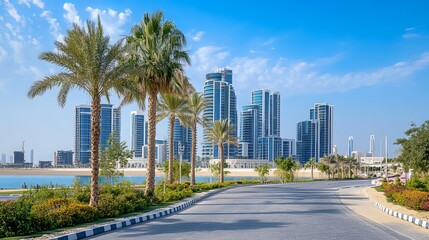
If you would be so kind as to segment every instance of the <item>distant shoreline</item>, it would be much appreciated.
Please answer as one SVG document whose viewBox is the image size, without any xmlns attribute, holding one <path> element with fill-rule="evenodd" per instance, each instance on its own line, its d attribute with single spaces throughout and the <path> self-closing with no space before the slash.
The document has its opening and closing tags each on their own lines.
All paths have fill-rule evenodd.
<svg viewBox="0 0 429 240">
<path fill-rule="evenodd" d="M 0 168 L 0 175 L 56 175 L 79 176 L 91 176 L 91 168 L 31 168 L 27 169 L 17 168 Z M 258 174 L 254 170 L 250 168 L 236 169 L 229 168 L 225 170 L 230 172 L 227 176 L 240 177 L 258 177 Z M 124 170 L 125 176 L 146 176 L 146 168 L 129 168 Z M 196 172 L 196 176 L 212 176 L 209 169 L 205 168 L 198 168 Z M 311 173 L 309 169 L 305 170 L 300 170 L 296 177 L 303 177 L 307 178 L 311 177 Z M 314 170 L 314 178 L 316 179 L 325 178 L 325 174 L 318 172 L 320 171 Z M 156 170 L 156 176 L 164 176 L 163 172 Z M 270 169 L 270 176 L 274 177 L 274 169 Z"/>
</svg>

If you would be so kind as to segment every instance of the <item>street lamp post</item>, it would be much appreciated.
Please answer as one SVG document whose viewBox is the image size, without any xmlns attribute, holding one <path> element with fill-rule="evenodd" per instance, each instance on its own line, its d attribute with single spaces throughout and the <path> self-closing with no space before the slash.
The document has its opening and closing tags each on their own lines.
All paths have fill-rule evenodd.
<svg viewBox="0 0 429 240">
<path fill-rule="evenodd" d="M 184 145 L 180 144 L 182 143 L 180 141 L 178 145 L 178 150 L 180 159 L 179 172 L 179 183 L 181 183 L 182 177 L 182 158 L 184 150 Z"/>
</svg>

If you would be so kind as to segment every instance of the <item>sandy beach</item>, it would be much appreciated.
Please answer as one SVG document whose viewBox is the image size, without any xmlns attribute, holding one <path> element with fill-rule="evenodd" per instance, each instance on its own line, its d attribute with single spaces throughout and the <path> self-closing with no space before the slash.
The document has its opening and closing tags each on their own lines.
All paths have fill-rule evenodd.
<svg viewBox="0 0 429 240">
<path fill-rule="evenodd" d="M 24 169 L 0 168 L 0 175 L 57 175 L 80 176 L 91 176 L 91 169 L 87 168 L 38 168 Z M 243 176 L 258 177 L 258 174 L 252 169 L 235 169 L 229 168 L 225 170 L 230 172 L 227 176 L 245 177 Z M 142 176 L 146 175 L 146 169 L 142 168 L 135 168 L 131 169 L 123 169 L 126 176 Z M 196 176 L 211 176 L 210 170 L 207 168 L 198 168 L 196 172 Z M 303 169 L 298 172 L 296 177 L 305 178 L 311 178 L 311 169 L 303 170 Z M 313 174 L 315 179 L 325 178 L 325 175 L 321 173 L 316 169 Z M 157 170 L 156 173 L 157 176 L 162 176 L 165 174 L 162 172 Z M 271 169 L 269 176 L 274 177 L 274 169 Z"/>
</svg>

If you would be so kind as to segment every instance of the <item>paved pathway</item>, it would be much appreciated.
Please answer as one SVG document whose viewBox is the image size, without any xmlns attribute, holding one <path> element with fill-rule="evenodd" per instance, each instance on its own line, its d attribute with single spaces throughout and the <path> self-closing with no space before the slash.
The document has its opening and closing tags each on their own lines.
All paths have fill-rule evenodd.
<svg viewBox="0 0 429 240">
<path fill-rule="evenodd" d="M 371 221 L 355 213 L 340 201 L 337 189 L 344 186 L 368 185 L 370 181 L 345 181 L 343 182 L 322 182 L 291 184 L 262 185 L 234 188 L 213 196 L 179 213 L 175 214 L 146 223 L 136 225 L 93 237 L 97 239 L 200 239 L 206 240 L 213 239 L 318 239 L 424 239 L 429 235 L 421 234 L 409 238 L 407 234 L 396 232 L 389 228 Z"/>
</svg>

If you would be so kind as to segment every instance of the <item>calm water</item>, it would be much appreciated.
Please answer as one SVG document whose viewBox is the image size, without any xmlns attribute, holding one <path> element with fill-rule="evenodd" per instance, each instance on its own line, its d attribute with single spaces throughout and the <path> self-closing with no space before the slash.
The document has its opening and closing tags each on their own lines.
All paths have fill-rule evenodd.
<svg viewBox="0 0 429 240">
<path fill-rule="evenodd" d="M 82 184 L 90 184 L 90 176 L 75 176 L 53 175 L 0 175 L 0 188 L 5 189 L 11 189 L 22 188 L 24 182 L 27 186 L 27 187 L 39 185 L 51 185 L 71 186 L 75 178 L 79 179 Z M 145 176 L 125 176 L 124 179 L 129 181 L 134 184 L 141 184 L 145 180 Z M 238 177 L 226 176 L 224 180 L 255 180 L 260 179 L 257 177 Z M 197 176 L 196 179 L 197 182 L 207 182 L 216 181 L 214 177 Z M 101 182 L 105 182 L 107 180 L 101 176 Z M 162 180 L 162 177 L 156 177 L 156 181 Z"/>
</svg>

